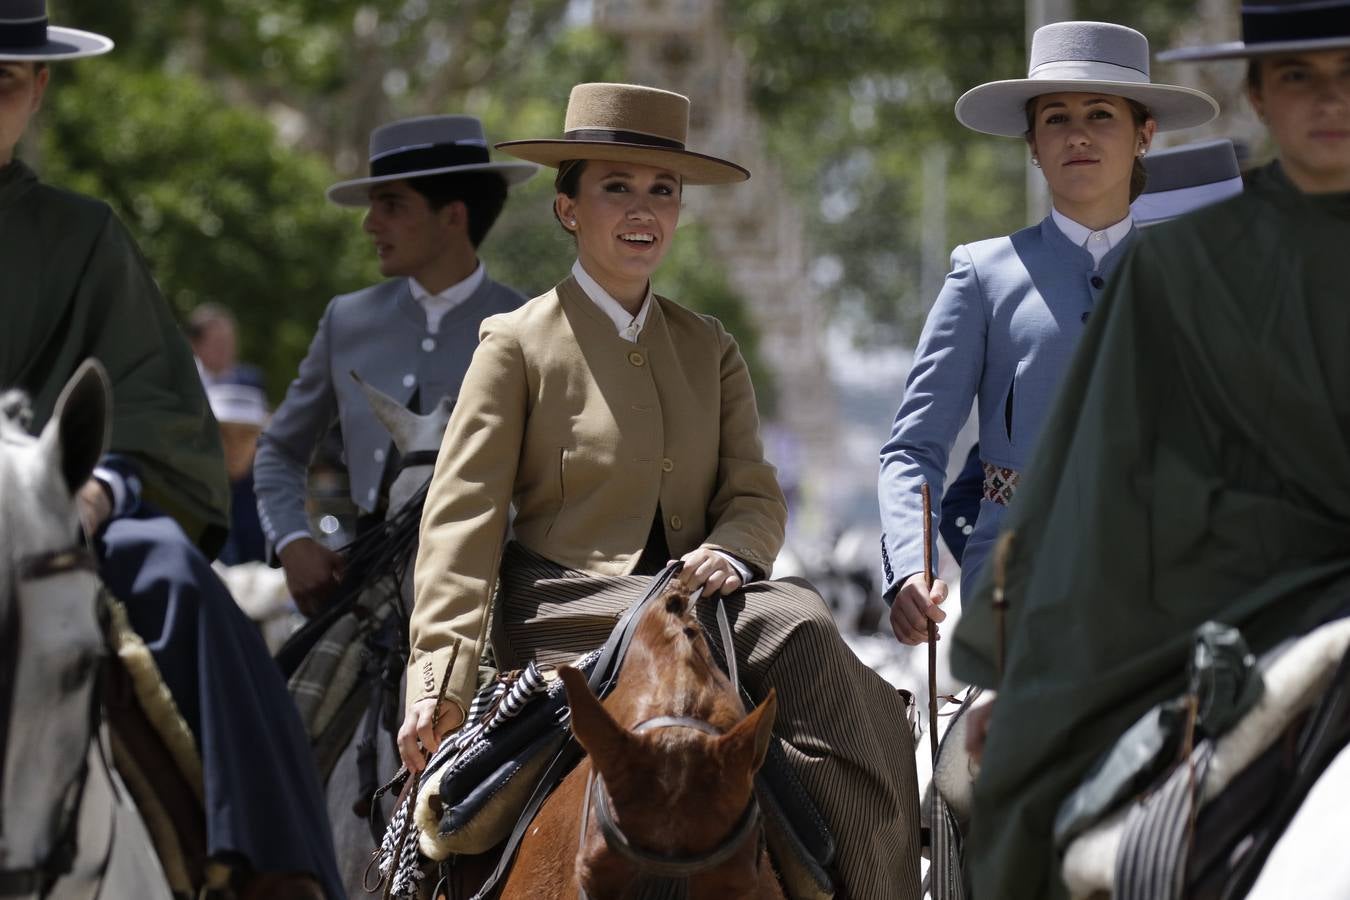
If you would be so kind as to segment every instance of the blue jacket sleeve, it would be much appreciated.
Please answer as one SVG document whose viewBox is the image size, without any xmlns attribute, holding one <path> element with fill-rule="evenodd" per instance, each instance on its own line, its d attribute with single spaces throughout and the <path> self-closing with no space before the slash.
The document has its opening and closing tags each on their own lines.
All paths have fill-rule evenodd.
<svg viewBox="0 0 1350 900">
<path fill-rule="evenodd" d="M 952 266 L 923 329 L 890 437 L 881 450 L 878 494 L 882 525 L 882 554 L 884 594 L 889 599 L 908 576 L 923 570 L 923 526 L 921 486 L 925 481 L 930 485 L 935 558 L 939 513 L 949 452 L 971 409 L 983 375 L 988 321 L 987 306 L 970 254 L 963 245 L 952 251 Z"/>
</svg>

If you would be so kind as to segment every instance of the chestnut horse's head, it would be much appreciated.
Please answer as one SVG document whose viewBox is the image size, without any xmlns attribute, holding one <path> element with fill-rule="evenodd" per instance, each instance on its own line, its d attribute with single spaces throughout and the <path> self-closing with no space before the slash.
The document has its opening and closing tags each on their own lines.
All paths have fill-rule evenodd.
<svg viewBox="0 0 1350 900">
<path fill-rule="evenodd" d="M 691 896 L 734 896 L 745 893 L 762 877 L 773 878 L 767 866 L 761 872 L 760 825 L 752 781 L 766 754 L 776 708 L 774 693 L 747 715 L 731 683 L 715 661 L 696 618 L 687 589 L 676 582 L 643 612 L 614 691 L 602 705 L 581 673 L 565 667 L 561 670 L 570 706 L 573 733 L 588 755 L 592 776 L 576 865 L 580 885 L 593 898 L 620 896 L 638 876 L 684 874 L 691 878 Z"/>
</svg>

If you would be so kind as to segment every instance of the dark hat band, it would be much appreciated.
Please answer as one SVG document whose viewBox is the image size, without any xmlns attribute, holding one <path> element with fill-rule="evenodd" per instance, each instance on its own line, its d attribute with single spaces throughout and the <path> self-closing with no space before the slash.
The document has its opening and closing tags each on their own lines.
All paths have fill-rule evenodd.
<svg viewBox="0 0 1350 900">
<path fill-rule="evenodd" d="M 664 149 L 685 150 L 684 142 L 654 136 L 639 132 L 593 128 L 585 128 L 564 132 L 564 139 L 570 141 L 603 142 L 646 146 Z"/>
<path fill-rule="evenodd" d="M 369 170 L 371 178 L 491 162 L 487 146 L 452 144 L 432 144 L 387 152 L 371 160 Z"/>
<path fill-rule="evenodd" d="M 16 22 L 0 22 L 0 46 L 15 48 L 34 48 L 44 46 L 48 40 L 47 30 L 48 21 L 45 17 L 34 21 Z"/>
<path fill-rule="evenodd" d="M 1269 43 L 1318 39 L 1350 34 L 1350 3 L 1265 4 L 1244 4 L 1242 11 L 1242 31 L 1244 44 L 1250 48 Z"/>
</svg>

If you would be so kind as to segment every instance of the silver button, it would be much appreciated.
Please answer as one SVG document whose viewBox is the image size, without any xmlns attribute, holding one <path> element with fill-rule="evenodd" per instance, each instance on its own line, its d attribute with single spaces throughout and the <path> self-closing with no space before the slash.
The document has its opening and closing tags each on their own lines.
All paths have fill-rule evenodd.
<svg viewBox="0 0 1350 900">
<path fill-rule="evenodd" d="M 413 387 L 417 381 L 413 374 L 406 374 L 402 380 L 403 387 Z"/>
<path fill-rule="evenodd" d="M 377 491 L 375 488 L 371 488 L 368 492 L 368 500 L 373 504 L 377 498 Z"/>
<path fill-rule="evenodd" d="M 421 347 L 423 351 L 430 352 L 436 348 L 436 341 L 429 337 L 423 339 L 421 343 Z"/>
<path fill-rule="evenodd" d="M 373 454 L 375 461 L 381 463 L 385 461 L 386 454 L 384 449 L 376 449 Z"/>
</svg>

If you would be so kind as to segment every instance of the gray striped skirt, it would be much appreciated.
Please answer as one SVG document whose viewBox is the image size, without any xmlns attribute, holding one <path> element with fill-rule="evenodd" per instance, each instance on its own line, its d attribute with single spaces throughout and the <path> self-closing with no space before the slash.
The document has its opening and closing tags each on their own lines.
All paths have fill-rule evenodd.
<svg viewBox="0 0 1350 900">
<path fill-rule="evenodd" d="M 760 698 L 776 687 L 779 703 L 773 731 L 784 740 L 789 764 L 812 796 L 836 837 L 839 896 L 862 900 L 919 899 L 919 815 L 913 739 L 898 692 L 859 660 L 845 644 L 820 596 L 802 579 L 754 582 L 726 599 L 742 681 L 753 697 Z M 554 664 L 567 663 L 604 642 L 621 614 L 651 585 L 649 576 L 598 576 L 560 566 L 511 542 L 503 557 L 493 628 L 493 646 L 500 666 L 519 666 L 529 661 Z M 712 604 L 700 604 L 700 619 L 710 635 L 717 633 Z"/>
</svg>

